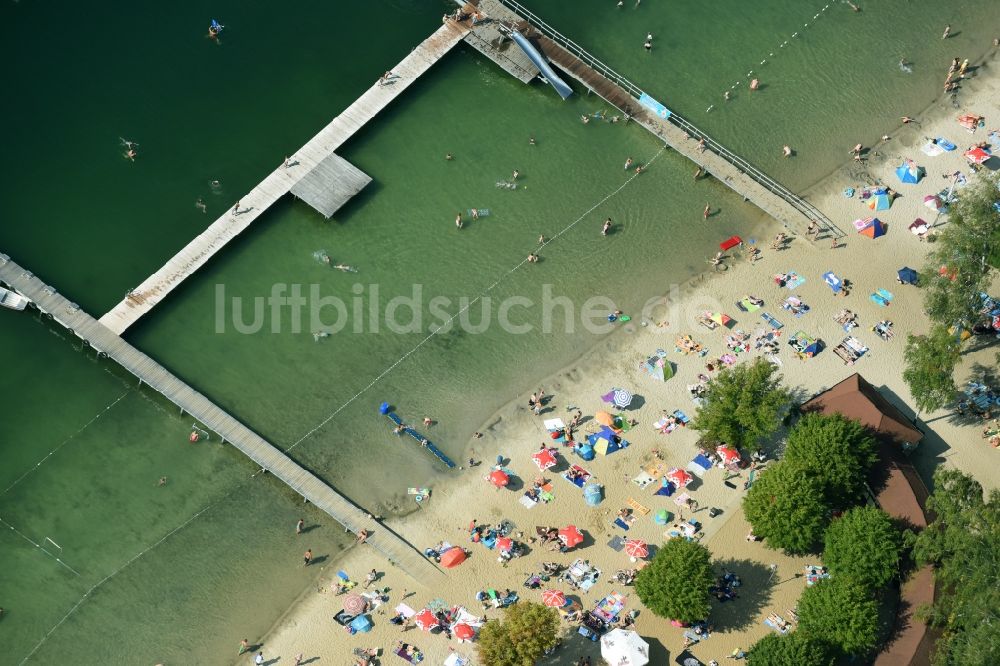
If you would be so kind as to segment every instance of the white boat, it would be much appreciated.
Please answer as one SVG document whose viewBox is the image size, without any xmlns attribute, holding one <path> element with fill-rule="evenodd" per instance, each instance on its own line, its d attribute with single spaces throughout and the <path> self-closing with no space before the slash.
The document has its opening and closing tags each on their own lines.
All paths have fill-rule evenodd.
<svg viewBox="0 0 1000 666">
<path fill-rule="evenodd" d="M 19 311 L 24 310 L 30 301 L 29 299 L 17 293 L 17 292 L 0 287 L 0 306 Z"/>
</svg>

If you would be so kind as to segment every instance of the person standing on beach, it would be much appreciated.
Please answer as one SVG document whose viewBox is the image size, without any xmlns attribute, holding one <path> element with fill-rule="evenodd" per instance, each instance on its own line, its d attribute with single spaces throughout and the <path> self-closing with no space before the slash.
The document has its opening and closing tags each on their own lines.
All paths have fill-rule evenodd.
<svg viewBox="0 0 1000 666">
<path fill-rule="evenodd" d="M 302 663 L 304 658 L 304 653 L 300 653 L 294 657 L 293 666 L 301 666 Z"/>
<path fill-rule="evenodd" d="M 371 583 L 375 582 L 378 576 L 376 569 L 372 569 L 366 577 L 364 585 L 365 589 L 369 587 Z"/>
<path fill-rule="evenodd" d="M 240 641 L 238 655 L 241 655 L 249 651 L 249 640 L 245 638 Z"/>
<path fill-rule="evenodd" d="M 703 219 L 707 220 L 709 217 L 711 210 L 710 204 L 706 204 L 706 205 L 703 211 Z"/>
<path fill-rule="evenodd" d="M 254 658 L 254 662 L 255 666 L 262 666 L 264 662 L 264 659 L 262 651 L 261 651 L 257 653 Z"/>
<path fill-rule="evenodd" d="M 950 36 L 951 28 L 950 24 L 947 24 L 945 28 L 943 33 L 941 39 L 946 39 Z"/>
<path fill-rule="evenodd" d="M 305 523 L 304 524 L 304 519 L 300 519 L 297 521 L 295 531 L 297 535 L 301 535 L 303 531 Z"/>
<path fill-rule="evenodd" d="M 309 566 L 313 558 L 313 554 L 311 549 L 307 549 L 303 556 L 304 566 Z"/>
</svg>

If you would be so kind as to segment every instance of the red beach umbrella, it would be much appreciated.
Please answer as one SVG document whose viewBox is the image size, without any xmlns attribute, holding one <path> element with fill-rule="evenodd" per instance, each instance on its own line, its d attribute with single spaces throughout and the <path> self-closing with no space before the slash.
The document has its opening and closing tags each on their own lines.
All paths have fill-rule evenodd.
<svg viewBox="0 0 1000 666">
<path fill-rule="evenodd" d="M 731 447 L 721 445 L 717 447 L 716 452 L 726 465 L 740 462 L 741 458 L 739 453 Z"/>
<path fill-rule="evenodd" d="M 440 556 L 440 565 L 445 568 L 453 568 L 465 561 L 466 555 L 463 549 L 458 547 L 453 547 Z"/>
<path fill-rule="evenodd" d="M 489 481 L 498 488 L 502 488 L 508 484 L 510 480 L 508 474 L 501 470 L 498 469 L 491 472 L 488 477 Z"/>
<path fill-rule="evenodd" d="M 416 625 L 425 631 L 429 631 L 439 624 L 438 620 L 432 611 L 425 608 L 413 618 L 416 624 Z"/>
<path fill-rule="evenodd" d="M 566 602 L 565 594 L 562 591 L 553 589 L 548 589 L 543 592 L 542 597 L 542 601 L 545 606 L 558 608 L 563 606 Z"/>
<path fill-rule="evenodd" d="M 453 629 L 453 634 L 460 640 L 471 640 L 475 635 L 475 631 L 470 625 L 463 623 L 456 624 Z"/>
<path fill-rule="evenodd" d="M 627 555 L 634 558 L 639 558 L 639 559 L 647 557 L 649 552 L 646 542 L 638 539 L 627 540 L 624 547 L 624 549 Z"/>
<path fill-rule="evenodd" d="M 497 549 L 505 552 L 510 550 L 513 546 L 513 540 L 508 537 L 497 537 L 495 544 Z"/>
<path fill-rule="evenodd" d="M 581 543 L 584 539 L 582 532 L 575 525 L 570 525 L 558 531 L 558 537 L 563 543 L 565 547 L 572 548 Z"/>
<path fill-rule="evenodd" d="M 682 488 L 692 481 L 692 476 L 686 471 L 679 468 L 672 468 L 667 474 L 667 478 L 674 483 L 677 488 Z"/>
<path fill-rule="evenodd" d="M 355 593 L 353 593 L 348 595 L 344 598 L 343 605 L 344 610 L 351 615 L 357 615 L 363 613 L 367 608 L 367 602 L 363 597 Z"/>
<path fill-rule="evenodd" d="M 549 468 L 555 466 L 557 462 L 555 455 L 546 448 L 538 451 L 531 456 L 533 460 L 540 471 L 544 471 Z"/>
<path fill-rule="evenodd" d="M 964 153 L 966 157 L 970 162 L 977 164 L 981 164 L 988 160 L 991 156 L 989 152 L 978 146 Z"/>
</svg>

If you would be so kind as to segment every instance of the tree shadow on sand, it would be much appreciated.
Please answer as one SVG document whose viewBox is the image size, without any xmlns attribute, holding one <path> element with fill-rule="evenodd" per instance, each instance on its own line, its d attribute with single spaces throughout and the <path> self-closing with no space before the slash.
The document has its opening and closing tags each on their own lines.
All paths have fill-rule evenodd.
<svg viewBox="0 0 1000 666">
<path fill-rule="evenodd" d="M 766 564 L 746 559 L 725 558 L 714 562 L 714 570 L 720 579 L 725 571 L 735 574 L 741 578 L 741 584 L 736 590 L 737 598 L 729 601 L 714 603 L 710 618 L 715 630 L 742 630 L 750 626 L 770 602 L 774 585 L 780 582 L 776 577 L 772 576 L 772 571 Z"/>
</svg>

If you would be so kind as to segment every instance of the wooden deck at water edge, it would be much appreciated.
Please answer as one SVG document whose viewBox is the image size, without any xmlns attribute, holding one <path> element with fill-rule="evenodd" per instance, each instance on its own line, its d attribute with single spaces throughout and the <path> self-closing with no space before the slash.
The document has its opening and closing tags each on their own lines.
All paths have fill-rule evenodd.
<svg viewBox="0 0 1000 666">
<path fill-rule="evenodd" d="M 302 190 L 323 171 L 333 153 L 337 149 L 469 34 L 469 26 L 446 20 L 442 26 L 413 50 L 392 70 L 393 76 L 387 83 L 377 82 L 290 157 L 287 167 L 281 164 L 248 193 L 239 199 L 239 208 L 228 211 L 186 245 L 161 268 L 128 293 L 124 299 L 101 318 L 100 322 L 115 334 L 120 335 L 239 234 L 280 198 L 294 189 Z M 351 174 L 355 182 L 361 182 L 356 174 Z M 319 187 L 311 186 L 307 190 L 318 191 Z M 346 178 L 349 172 L 342 170 Z"/>
<path fill-rule="evenodd" d="M 325 512 L 346 529 L 356 533 L 363 528 L 370 533 L 366 543 L 419 582 L 430 584 L 444 574 L 441 570 L 404 539 L 377 521 L 277 448 L 140 351 L 5 255 L 0 254 L 0 280 L 30 299 L 37 307 L 97 351 L 105 354 L 143 382 L 245 454 L 263 469 L 287 485 L 306 500 Z"/>
</svg>

